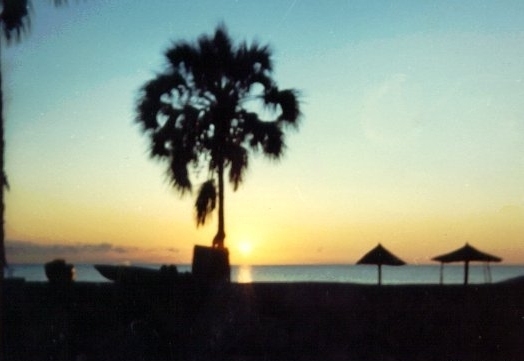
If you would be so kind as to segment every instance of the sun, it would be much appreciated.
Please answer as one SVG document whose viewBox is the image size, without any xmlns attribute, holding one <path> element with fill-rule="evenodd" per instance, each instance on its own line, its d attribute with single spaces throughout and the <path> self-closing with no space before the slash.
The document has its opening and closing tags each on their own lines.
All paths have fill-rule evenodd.
<svg viewBox="0 0 524 361">
<path fill-rule="evenodd" d="M 252 243 L 248 241 L 244 240 L 238 243 L 238 249 L 241 255 L 244 256 L 249 256 L 251 253 L 253 249 Z"/>
</svg>

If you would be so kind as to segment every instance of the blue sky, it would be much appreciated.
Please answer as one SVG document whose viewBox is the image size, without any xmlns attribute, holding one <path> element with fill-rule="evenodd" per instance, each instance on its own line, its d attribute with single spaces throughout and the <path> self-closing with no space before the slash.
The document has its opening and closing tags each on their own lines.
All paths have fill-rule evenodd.
<svg viewBox="0 0 524 361">
<path fill-rule="evenodd" d="M 274 52 L 275 77 L 281 87 L 292 87 L 301 90 L 303 118 L 300 131 L 288 133 L 288 150 L 282 162 L 275 164 L 255 155 L 244 185 L 235 193 L 226 194 L 226 225 L 233 262 L 274 263 L 352 263 L 379 241 L 411 262 L 427 262 L 431 257 L 470 242 L 513 263 L 523 263 L 524 209 L 524 62 L 524 3 L 517 1 L 330 1 L 320 4 L 314 1 L 131 1 L 88 0 L 56 9 L 43 2 L 34 2 L 32 30 L 21 44 L 2 49 L 7 145 L 7 171 L 12 187 L 7 197 L 6 229 L 8 239 L 40 247 L 66 245 L 90 249 L 89 245 L 107 244 L 121 251 L 106 257 L 114 261 L 133 260 L 189 263 L 193 243 L 209 244 L 216 225 L 196 229 L 191 208 L 194 199 L 176 195 L 165 179 L 163 166 L 147 159 L 147 140 L 133 122 L 135 101 L 141 85 L 163 69 L 162 52 L 176 39 L 192 40 L 224 21 L 234 39 L 269 43 Z M 237 251 L 245 244 L 251 244 L 251 256 Z M 87 254 L 84 259 L 74 254 L 79 261 L 91 261 Z"/>
</svg>

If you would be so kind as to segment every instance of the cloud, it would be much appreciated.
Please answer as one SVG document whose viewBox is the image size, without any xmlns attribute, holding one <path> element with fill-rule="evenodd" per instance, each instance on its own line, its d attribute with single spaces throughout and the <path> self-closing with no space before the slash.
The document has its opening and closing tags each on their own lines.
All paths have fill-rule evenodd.
<svg viewBox="0 0 524 361">
<path fill-rule="evenodd" d="M 9 263 L 43 263 L 56 258 L 62 258 L 72 262 L 104 262 L 108 261 L 112 262 L 133 261 L 145 261 L 154 256 L 169 254 L 177 253 L 180 251 L 176 248 L 161 249 L 159 248 L 144 248 L 115 245 L 108 242 L 94 243 L 75 243 L 71 244 L 57 243 L 47 244 L 28 241 L 12 240 L 6 240 L 6 252 Z"/>
<path fill-rule="evenodd" d="M 120 253 L 128 251 L 124 248 L 116 247 L 109 243 L 89 244 L 76 243 L 78 244 L 43 244 L 27 241 L 7 241 L 6 243 L 6 252 L 13 255 L 37 253 L 41 255 L 72 254 L 82 254 L 105 253 L 115 251 Z"/>
</svg>

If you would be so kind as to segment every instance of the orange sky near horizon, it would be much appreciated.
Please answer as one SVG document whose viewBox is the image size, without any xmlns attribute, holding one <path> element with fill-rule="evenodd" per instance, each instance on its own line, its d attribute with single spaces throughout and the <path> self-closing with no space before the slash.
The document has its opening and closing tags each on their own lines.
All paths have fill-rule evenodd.
<svg viewBox="0 0 524 361">
<path fill-rule="evenodd" d="M 414 214 L 407 216 L 384 211 L 381 220 L 378 214 L 316 213 L 314 207 L 304 210 L 304 204 L 279 204 L 268 196 L 265 203 L 243 198 L 241 190 L 235 193 L 229 192 L 226 197 L 227 215 L 226 219 L 227 233 L 226 243 L 233 264 L 344 264 L 353 263 L 376 244 L 380 243 L 410 264 L 432 264 L 431 258 L 459 247 L 468 242 L 483 251 L 501 256 L 505 264 L 522 264 L 524 253 L 520 245 L 524 229 L 522 209 L 515 207 L 506 207 L 495 212 L 464 215 Z M 165 199 L 165 208 L 154 210 L 137 208 L 118 213 L 102 206 L 95 208 L 83 208 L 77 204 L 63 204 L 51 199 L 42 199 L 40 205 L 54 204 L 42 214 L 36 206 L 29 209 L 18 208 L 20 215 L 10 211 L 10 217 L 23 220 L 22 224 L 11 223 L 12 228 L 8 230 L 11 239 L 29 240 L 43 245 L 72 244 L 96 244 L 98 240 L 110 240 L 113 246 L 127 250 L 123 253 L 88 254 L 69 254 L 65 251 L 56 257 L 66 257 L 73 262 L 156 263 L 187 264 L 191 262 L 192 248 L 195 244 L 209 245 L 215 232 L 215 218 L 211 219 L 210 224 L 197 229 L 192 218 L 191 201 L 180 202 L 174 195 Z M 273 214 L 301 214 L 297 219 L 277 219 L 273 215 Z M 33 257 L 27 261 L 46 262 L 43 258 Z M 16 195 L 16 190 L 8 195 L 9 203 Z M 250 247 L 250 252 L 242 252 L 245 247 Z M 24 261 L 22 256 L 13 263 Z M 151 217 L 143 218 L 144 212 Z"/>
</svg>

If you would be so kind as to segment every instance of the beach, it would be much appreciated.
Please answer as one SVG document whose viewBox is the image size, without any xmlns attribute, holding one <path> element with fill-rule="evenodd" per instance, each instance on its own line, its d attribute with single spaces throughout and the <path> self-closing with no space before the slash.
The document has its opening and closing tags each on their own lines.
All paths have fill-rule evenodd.
<svg viewBox="0 0 524 361">
<path fill-rule="evenodd" d="M 46 283 L 9 280 L 4 284 L 4 326 L 6 359 L 13 360 L 361 360 L 516 360 L 521 360 L 524 349 L 524 284 L 520 281 L 483 285 L 393 285 L 384 286 L 313 282 L 289 283 L 224 283 L 204 287 L 183 276 L 176 284 L 138 285 L 80 282 L 59 286 Z"/>
</svg>

